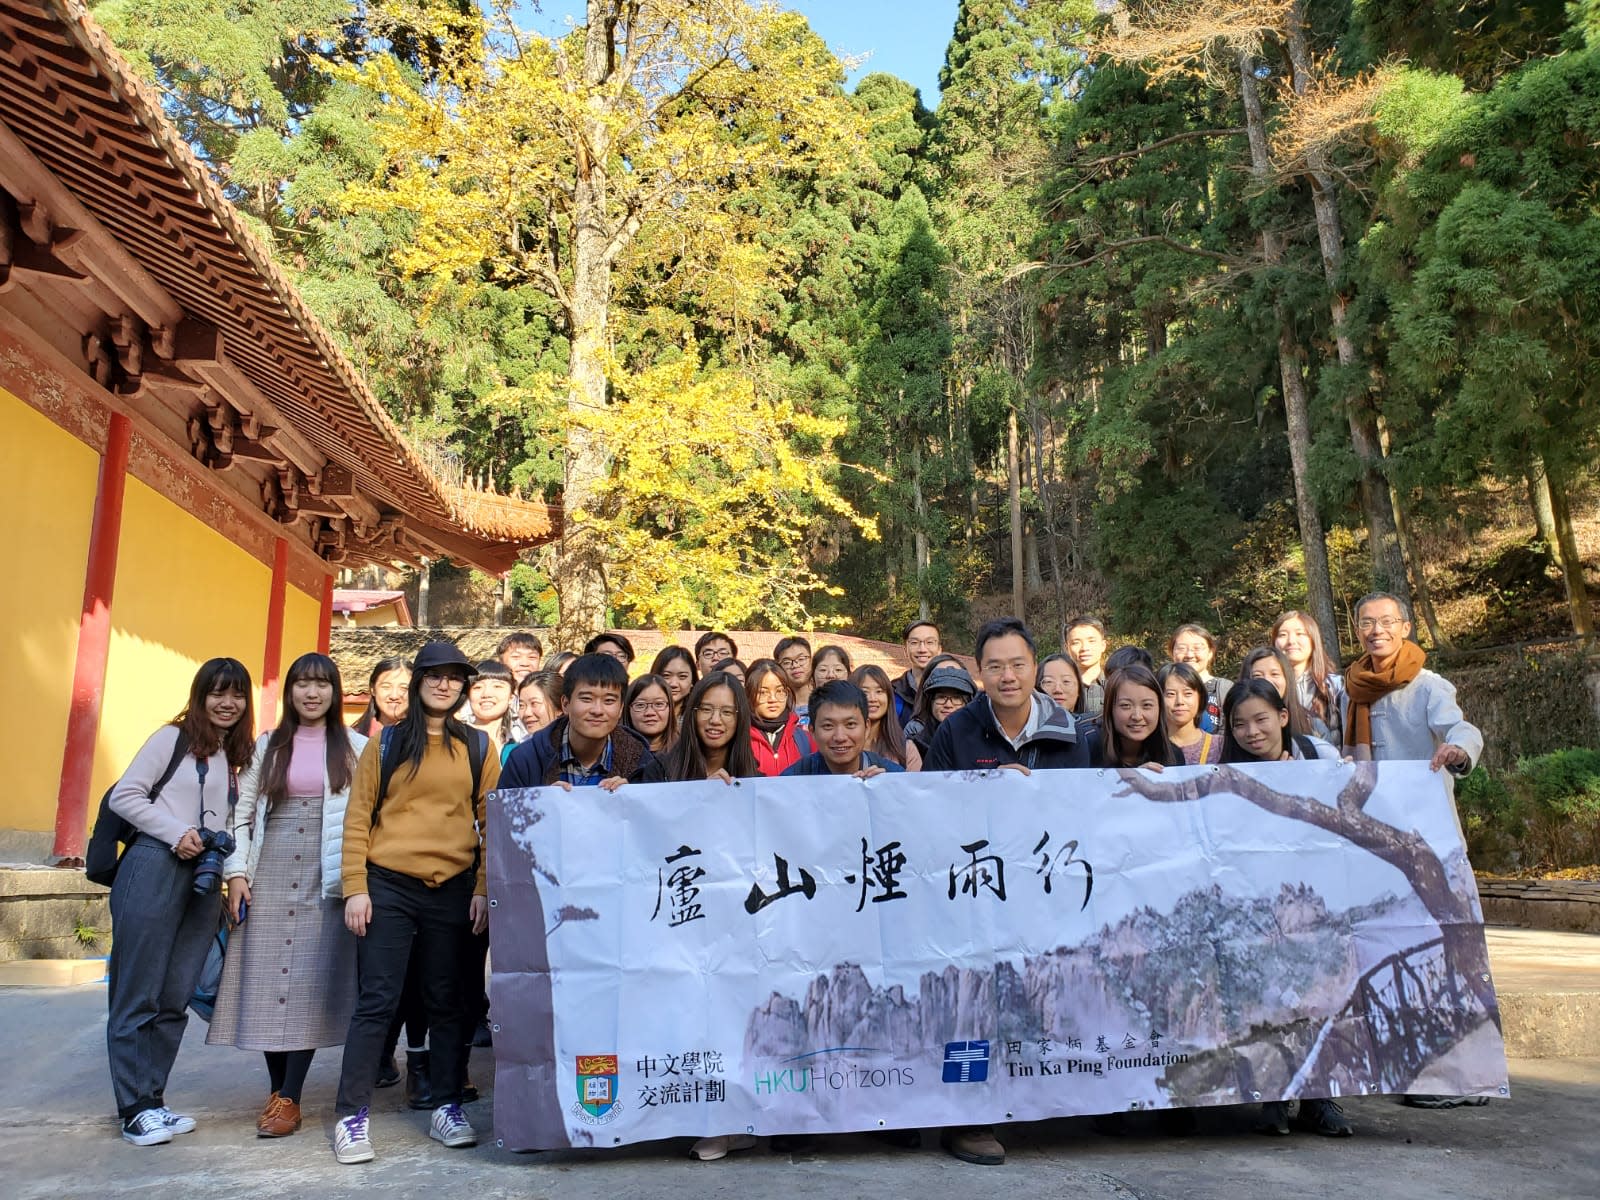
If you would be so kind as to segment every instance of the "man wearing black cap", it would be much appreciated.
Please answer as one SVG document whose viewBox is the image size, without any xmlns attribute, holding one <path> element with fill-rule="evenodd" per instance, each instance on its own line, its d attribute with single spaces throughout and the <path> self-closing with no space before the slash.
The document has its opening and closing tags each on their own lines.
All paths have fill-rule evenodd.
<svg viewBox="0 0 1600 1200">
<path fill-rule="evenodd" d="M 344 826 L 341 870 L 347 927 L 357 936 L 358 1000 L 346 1040 L 336 1108 L 335 1155 L 340 1163 L 362 1163 L 375 1157 L 368 1127 L 368 1106 L 390 1023 L 399 1004 L 408 962 L 415 957 L 430 1029 L 433 1114 L 429 1135 L 449 1148 L 475 1145 L 477 1136 L 461 1109 L 468 1027 L 466 996 L 461 986 L 468 929 L 480 933 L 488 923 L 481 834 L 485 794 L 498 784 L 499 764 L 483 732 L 465 726 L 453 716 L 475 671 L 468 659 L 450 642 L 429 642 L 413 662 L 407 717 L 367 743 L 352 781 Z"/>
</svg>

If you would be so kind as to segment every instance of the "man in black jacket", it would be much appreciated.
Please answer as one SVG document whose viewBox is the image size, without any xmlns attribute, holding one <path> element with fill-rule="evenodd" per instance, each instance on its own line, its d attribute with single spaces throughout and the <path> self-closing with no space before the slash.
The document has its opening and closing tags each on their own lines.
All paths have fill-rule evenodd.
<svg viewBox="0 0 1600 1200">
<path fill-rule="evenodd" d="M 975 654 L 985 692 L 940 723 L 922 767 L 924 771 L 978 770 L 1004 768 L 1031 775 L 1031 770 L 1088 767 L 1087 746 L 1079 737 L 1073 716 L 1036 687 L 1037 659 L 1034 639 L 1024 623 L 1011 617 L 990 621 L 978 631 Z M 991 1127 L 946 1128 L 940 1141 L 952 1156 L 979 1165 L 1003 1165 L 1006 1153 Z"/>
<path fill-rule="evenodd" d="M 563 716 L 512 749 L 500 776 L 500 789 L 548 786 L 602 786 L 612 791 L 623 782 L 660 782 L 665 773 L 643 738 L 621 724 L 622 700 L 628 681 L 627 671 L 619 659 L 605 652 L 582 655 L 569 666 L 563 677 Z"/>
<path fill-rule="evenodd" d="M 1089 767 L 1088 745 L 1079 735 L 1074 716 L 1036 688 L 1037 659 L 1034 639 L 1025 625 L 1012 617 L 987 622 L 977 634 L 976 654 L 984 693 L 944 720 L 938 727 L 923 766 L 924 771 L 967 770 L 1005 767 L 1029 773 L 1033 770 Z"/>
</svg>

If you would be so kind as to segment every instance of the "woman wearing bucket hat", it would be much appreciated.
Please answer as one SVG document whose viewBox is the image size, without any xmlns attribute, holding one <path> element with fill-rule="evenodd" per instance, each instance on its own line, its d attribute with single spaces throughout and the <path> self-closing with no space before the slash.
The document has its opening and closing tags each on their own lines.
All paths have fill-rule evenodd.
<svg viewBox="0 0 1600 1200">
<path fill-rule="evenodd" d="M 335 1157 L 341 1163 L 362 1163 L 375 1157 L 368 1129 L 368 1106 L 390 1022 L 398 1006 L 409 960 L 414 955 L 430 1028 L 433 1113 L 429 1136 L 450 1148 L 475 1145 L 476 1135 L 461 1109 L 467 1013 L 466 996 L 461 986 L 467 930 L 482 931 L 488 924 L 482 857 L 483 797 L 498 784 L 499 764 L 486 735 L 459 722 L 454 715 L 475 671 L 470 661 L 450 642 L 429 642 L 413 661 L 407 717 L 369 742 L 357 766 L 346 811 L 341 869 L 347 926 L 358 938 L 359 994 L 346 1041 L 336 1108 Z"/>
</svg>

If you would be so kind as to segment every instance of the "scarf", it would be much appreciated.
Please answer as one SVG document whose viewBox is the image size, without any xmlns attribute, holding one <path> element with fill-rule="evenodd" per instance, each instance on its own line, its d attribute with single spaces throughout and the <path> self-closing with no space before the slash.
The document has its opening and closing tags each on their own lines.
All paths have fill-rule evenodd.
<svg viewBox="0 0 1600 1200">
<path fill-rule="evenodd" d="M 1425 652 L 1413 642 L 1404 642 L 1396 658 L 1383 668 L 1377 668 L 1370 654 L 1365 654 L 1350 665 L 1345 674 L 1345 686 L 1350 698 L 1350 727 L 1344 736 L 1347 749 L 1353 749 L 1358 760 L 1369 761 L 1372 757 L 1371 705 L 1414 681 L 1423 669 L 1426 659 Z"/>
<path fill-rule="evenodd" d="M 751 725 L 765 736 L 766 741 L 775 749 L 777 745 L 777 735 L 781 734 L 792 716 L 792 710 L 786 707 L 784 712 L 775 718 L 762 718 L 753 713 L 751 715 Z"/>
</svg>

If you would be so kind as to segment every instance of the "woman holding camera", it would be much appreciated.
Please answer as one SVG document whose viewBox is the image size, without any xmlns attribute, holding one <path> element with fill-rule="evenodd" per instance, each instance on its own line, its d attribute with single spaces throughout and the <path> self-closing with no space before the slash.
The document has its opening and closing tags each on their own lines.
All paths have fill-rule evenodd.
<svg viewBox="0 0 1600 1200">
<path fill-rule="evenodd" d="M 301 1093 L 316 1048 L 342 1045 L 355 1004 L 355 940 L 344 926 L 340 870 L 344 815 L 356 761 L 367 739 L 344 728 L 338 712 L 343 688 L 336 663 L 320 653 L 297 657 L 285 675 L 286 710 L 278 727 L 260 737 L 239 785 L 240 801 L 234 823 L 235 850 L 226 865 L 229 909 L 235 923 L 207 1042 L 264 1052 L 272 1091 L 255 1127 L 259 1137 L 286 1137 L 301 1128 Z"/>
<path fill-rule="evenodd" d="M 250 675 L 235 658 L 214 658 L 203 664 L 194 678 L 186 710 L 148 739 L 109 795 L 109 808 L 139 831 L 122 855 L 110 896 L 113 936 L 109 967 L 107 1043 L 110 1071 L 124 1139 L 140 1146 L 164 1143 L 195 1128 L 195 1120 L 165 1107 L 165 1089 L 187 1022 L 187 1008 L 221 917 L 221 865 L 229 850 L 230 801 L 236 797 L 236 773 L 250 762 L 253 725 Z"/>
</svg>

